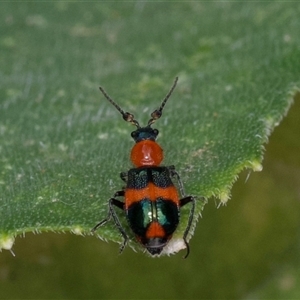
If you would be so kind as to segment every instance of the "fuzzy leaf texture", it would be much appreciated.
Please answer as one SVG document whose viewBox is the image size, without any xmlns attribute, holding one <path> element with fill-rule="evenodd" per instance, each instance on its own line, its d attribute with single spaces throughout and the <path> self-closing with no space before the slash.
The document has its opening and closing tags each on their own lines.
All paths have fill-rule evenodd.
<svg viewBox="0 0 300 300">
<path fill-rule="evenodd" d="M 262 169 L 264 147 L 270 134 L 287 112 L 299 88 L 300 53 L 299 30 L 299 7 L 296 3 L 272 2 L 265 3 L 227 2 L 194 2 L 172 3 L 139 2 L 97 3 L 86 4 L 66 2 L 44 3 L 1 3 L 0 69 L 0 247 L 10 249 L 16 236 L 29 232 L 55 231 L 89 235 L 92 227 L 107 215 L 107 200 L 124 185 L 118 174 L 130 168 L 129 154 L 133 143 L 130 134 L 134 127 L 123 121 L 119 113 L 100 94 L 98 88 L 100 84 L 124 110 L 133 113 L 140 124 L 146 124 L 152 111 L 157 108 L 173 82 L 175 75 L 179 77 L 178 85 L 164 110 L 162 118 L 152 126 L 160 131 L 158 142 L 164 149 L 164 165 L 174 165 L 181 176 L 187 194 L 197 195 L 196 217 L 206 204 L 200 197 L 207 199 L 213 196 L 223 204 L 230 198 L 230 190 L 239 173 L 244 169 L 258 171 Z M 96 232 L 101 238 L 121 242 L 121 236 L 111 221 Z M 188 208 L 184 208 L 180 225 L 174 236 L 175 240 L 182 237 L 188 218 Z"/>
</svg>

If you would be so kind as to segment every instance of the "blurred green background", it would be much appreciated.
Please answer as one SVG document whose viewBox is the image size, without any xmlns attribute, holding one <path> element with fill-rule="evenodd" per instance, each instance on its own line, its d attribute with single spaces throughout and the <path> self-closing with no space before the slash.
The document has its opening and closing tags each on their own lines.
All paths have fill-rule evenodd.
<svg viewBox="0 0 300 300">
<path fill-rule="evenodd" d="M 75 299 L 101 298 L 148 299 L 168 299 L 273 298 L 300 298 L 299 270 L 300 160 L 299 152 L 300 98 L 296 100 L 288 115 L 271 137 L 267 146 L 262 172 L 256 173 L 244 171 L 234 186 L 231 199 L 225 207 L 216 208 L 218 202 L 211 199 L 205 208 L 191 243 L 191 253 L 188 259 L 182 260 L 182 252 L 175 256 L 152 259 L 126 248 L 122 255 L 118 255 L 118 244 L 102 242 L 92 237 L 83 237 L 67 234 L 44 233 L 40 235 L 26 234 L 25 238 L 18 237 L 13 248 L 16 257 L 6 250 L 0 254 L 0 299 L 28 298 Z M 118 85 L 116 77 L 125 69 L 132 68 L 129 80 L 134 80 L 142 74 L 133 70 L 134 66 L 118 65 L 118 53 L 114 48 L 116 32 L 124 26 L 124 20 L 118 13 L 133 15 L 129 28 L 139 25 L 141 12 L 145 12 L 147 5 L 143 2 L 105 4 L 99 3 L 95 6 L 58 2 L 54 4 L 0 4 L 2 22 L 7 26 L 1 26 L 1 61 L 4 65 L 7 56 L 16 60 L 11 63 L 13 70 L 1 70 L 3 87 L 6 83 L 7 74 L 12 73 L 9 84 L 35 80 L 40 81 L 40 91 L 37 86 L 29 92 L 38 95 L 48 92 L 47 97 L 64 97 L 58 93 L 61 84 L 73 89 L 72 93 L 78 93 L 77 75 L 82 73 L 82 85 L 90 94 L 78 95 L 82 99 L 94 97 L 93 82 L 105 74 L 110 90 Z M 97 51 L 94 47 L 98 34 L 93 17 L 93 9 L 98 11 L 108 41 L 105 47 L 111 47 L 111 52 L 98 64 L 105 67 L 88 70 L 90 65 L 78 67 L 74 57 L 81 61 L 97 62 Z M 17 30 L 20 41 L 32 33 L 35 37 L 35 44 L 22 50 L 23 56 L 15 49 L 17 40 L 11 39 L 9 30 Z M 137 68 L 148 68 L 150 72 L 159 72 L 163 66 L 144 66 L 152 58 L 157 63 L 164 63 L 163 59 L 156 56 L 155 46 L 147 59 L 139 57 Z M 52 43 L 54 53 L 61 53 L 61 69 L 52 72 L 53 61 L 45 46 Z M 71 42 L 76 45 L 69 57 L 62 47 L 65 29 L 70 33 Z M 131 46 L 130 33 L 119 43 L 126 46 L 128 57 L 139 48 Z M 241 3 L 240 13 L 247 14 L 253 7 Z M 189 63 L 195 68 L 204 57 L 195 57 Z M 151 13 L 168 7 L 153 3 Z M 157 40 L 167 38 L 160 35 L 159 29 L 153 25 Z M 191 7 L 181 4 L 183 13 L 191 12 Z M 261 6 L 261 13 L 270 11 L 272 6 Z M 57 84 L 48 90 L 47 79 Z M 52 35 L 44 35 L 49 27 L 53 30 Z M 213 18 L 221 11 L 222 6 L 218 6 Z M 185 41 L 185 37 L 180 37 L 187 46 L 193 41 Z M 231 9 L 221 2 L 227 12 Z M 190 31 L 196 30 L 191 22 Z M 34 52 L 34 59 L 27 60 L 31 55 Z M 84 51 L 89 47 L 94 50 L 90 52 Z M 175 70 L 167 70 L 168 76 Z M 145 37 L 141 37 L 140 48 Z M 114 28 L 110 27 L 113 18 Z M 211 13 L 215 8 L 209 7 Z M 117 98 L 121 97 L 116 90 Z M 11 89 L 12 94 L 17 91 Z"/>
</svg>

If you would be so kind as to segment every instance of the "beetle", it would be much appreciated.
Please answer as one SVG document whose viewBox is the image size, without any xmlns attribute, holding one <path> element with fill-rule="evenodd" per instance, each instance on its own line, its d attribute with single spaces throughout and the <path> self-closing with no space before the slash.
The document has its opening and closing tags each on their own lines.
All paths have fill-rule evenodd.
<svg viewBox="0 0 300 300">
<path fill-rule="evenodd" d="M 135 143 L 131 151 L 130 158 L 134 166 L 129 171 L 120 173 L 121 178 L 127 185 L 121 190 L 116 192 L 113 197 L 109 199 L 108 204 L 109 208 L 107 217 L 96 225 L 92 230 L 93 232 L 106 223 L 112 218 L 123 238 L 123 242 L 120 247 L 120 254 L 124 250 L 129 238 L 117 215 L 115 208 L 119 208 L 125 213 L 129 226 L 138 242 L 146 249 L 151 256 L 159 256 L 172 237 L 180 221 L 180 209 L 186 204 L 191 203 L 191 206 L 187 225 L 183 235 L 183 240 L 186 251 L 185 259 L 189 254 L 189 246 L 187 239 L 193 220 L 195 208 L 195 197 L 186 195 L 179 175 L 173 165 L 169 166 L 160 166 L 163 159 L 163 150 L 156 141 L 159 131 L 151 127 L 161 116 L 166 103 L 176 86 L 179 77 L 176 77 L 174 82 L 168 93 L 163 100 L 159 108 L 155 110 L 151 113 L 151 117 L 146 126 L 141 127 L 138 122 L 131 113 L 123 111 L 109 95 L 105 91 L 102 87 L 99 88 L 104 96 L 121 114 L 124 120 L 137 128 L 130 134 Z M 172 183 L 176 179 L 178 188 Z M 123 201 L 119 200 L 122 196 Z"/>
</svg>

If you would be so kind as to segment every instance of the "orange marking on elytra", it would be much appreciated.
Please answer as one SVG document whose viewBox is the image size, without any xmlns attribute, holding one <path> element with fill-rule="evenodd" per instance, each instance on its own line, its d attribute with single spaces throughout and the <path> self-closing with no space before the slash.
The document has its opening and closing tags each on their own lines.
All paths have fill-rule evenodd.
<svg viewBox="0 0 300 300">
<path fill-rule="evenodd" d="M 140 202 L 143 198 L 147 198 L 152 201 L 156 201 L 158 199 L 157 198 L 161 197 L 165 199 L 169 199 L 176 203 L 178 206 L 179 204 L 179 198 L 178 193 L 175 187 L 176 186 L 171 186 L 164 188 L 159 187 L 155 186 L 151 181 L 144 189 L 126 189 L 125 192 L 125 209 L 128 209 L 129 206 L 135 202 Z"/>
<path fill-rule="evenodd" d="M 148 239 L 153 238 L 164 238 L 166 233 L 165 232 L 162 226 L 157 222 L 152 222 L 149 227 L 147 231 L 146 236 Z"/>
</svg>

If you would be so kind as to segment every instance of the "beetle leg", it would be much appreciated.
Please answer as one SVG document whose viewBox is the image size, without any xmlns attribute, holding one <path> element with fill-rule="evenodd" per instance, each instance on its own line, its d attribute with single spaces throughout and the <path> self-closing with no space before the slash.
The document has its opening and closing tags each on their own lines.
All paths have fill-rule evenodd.
<svg viewBox="0 0 300 300">
<path fill-rule="evenodd" d="M 128 237 L 123 227 L 120 222 L 118 217 L 115 211 L 114 206 L 124 210 L 124 203 L 121 201 L 114 198 L 109 199 L 109 209 L 107 217 L 96 225 L 91 231 L 93 232 L 106 223 L 112 218 L 113 218 L 114 222 L 121 234 L 123 238 L 123 242 L 121 246 L 120 247 L 120 254 L 123 251 L 128 241 Z M 124 195 L 124 191 L 118 191 L 120 192 L 116 192 L 114 196 L 122 196 Z"/>
<path fill-rule="evenodd" d="M 119 191 L 117 191 L 114 195 L 113 197 L 120 197 L 118 196 L 124 197 L 125 195 L 125 191 L 123 190 Z M 114 205 L 118 207 L 119 207 L 123 209 L 124 208 L 117 205 Z M 123 204 L 123 202 L 119 201 L 120 202 Z"/>
<path fill-rule="evenodd" d="M 183 184 L 181 180 L 180 176 L 176 170 L 174 165 L 167 167 L 170 173 L 171 177 L 176 177 L 176 178 L 180 192 L 182 197 L 185 198 L 186 196 L 184 189 Z"/>
<path fill-rule="evenodd" d="M 122 172 L 120 173 L 120 177 L 126 184 L 128 180 L 128 172 Z"/>
<path fill-rule="evenodd" d="M 189 233 L 190 229 L 192 225 L 195 209 L 195 197 L 191 196 L 187 196 L 187 197 L 181 199 L 180 202 L 180 207 L 182 207 L 188 203 L 192 203 L 189 215 L 188 223 L 183 235 L 183 240 L 185 244 L 187 250 L 186 255 L 182 258 L 187 258 L 189 254 L 190 250 L 189 249 L 189 245 L 187 241 L 187 237 Z"/>
</svg>

